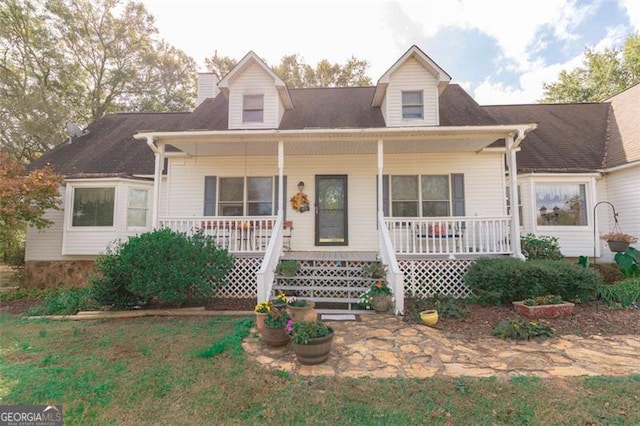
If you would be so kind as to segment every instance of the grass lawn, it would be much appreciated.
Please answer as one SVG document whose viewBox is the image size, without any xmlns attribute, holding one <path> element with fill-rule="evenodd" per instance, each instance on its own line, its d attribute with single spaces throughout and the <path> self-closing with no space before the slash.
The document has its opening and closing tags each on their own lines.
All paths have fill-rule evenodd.
<svg viewBox="0 0 640 426">
<path fill-rule="evenodd" d="M 461 424 L 630 424 L 640 424 L 640 375 L 624 378 L 584 378 L 548 380 L 519 376 L 506 382 L 495 379 L 456 378 L 406 379 L 337 379 L 333 377 L 295 377 L 286 372 L 263 370 L 243 353 L 240 343 L 252 324 L 254 318 L 150 318 L 80 322 L 27 321 L 0 315 L 0 404 L 63 404 L 65 424 L 257 424 L 265 421 L 286 424 Z"/>
</svg>

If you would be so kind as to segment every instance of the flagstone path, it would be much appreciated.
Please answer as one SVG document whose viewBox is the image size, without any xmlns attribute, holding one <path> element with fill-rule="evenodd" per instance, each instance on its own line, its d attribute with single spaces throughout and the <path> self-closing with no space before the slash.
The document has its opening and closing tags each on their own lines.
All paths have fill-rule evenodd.
<svg viewBox="0 0 640 426">
<path fill-rule="evenodd" d="M 331 356 L 325 364 L 314 366 L 303 366 L 296 362 L 295 356 L 289 346 L 281 348 L 271 348 L 265 345 L 255 329 L 243 343 L 244 348 L 258 363 L 267 368 L 287 371 L 293 374 L 308 376 L 331 375 L 341 377 L 361 377 L 382 378 L 395 377 L 424 378 L 434 376 L 509 377 L 517 375 L 533 375 L 543 378 L 591 375 L 622 376 L 640 373 L 640 336 L 595 336 L 585 337 L 568 335 L 551 338 L 541 342 L 533 341 L 519 342 L 491 337 L 481 337 L 473 339 L 449 335 L 423 325 L 409 325 L 392 315 L 361 315 L 362 321 L 326 321 L 336 332 Z"/>
</svg>

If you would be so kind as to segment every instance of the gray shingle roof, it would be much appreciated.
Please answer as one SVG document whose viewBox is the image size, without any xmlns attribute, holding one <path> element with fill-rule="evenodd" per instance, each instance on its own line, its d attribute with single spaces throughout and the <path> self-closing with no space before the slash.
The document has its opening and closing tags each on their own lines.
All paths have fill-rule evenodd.
<svg viewBox="0 0 640 426">
<path fill-rule="evenodd" d="M 508 124 L 532 122 L 538 123 L 538 128 L 528 134 L 521 146 L 521 151 L 517 155 L 518 172 L 587 172 L 603 168 L 609 111 L 609 103 L 583 103 L 581 104 L 543 104 L 488 106 L 482 107 L 490 113 L 501 123 Z"/>
</svg>

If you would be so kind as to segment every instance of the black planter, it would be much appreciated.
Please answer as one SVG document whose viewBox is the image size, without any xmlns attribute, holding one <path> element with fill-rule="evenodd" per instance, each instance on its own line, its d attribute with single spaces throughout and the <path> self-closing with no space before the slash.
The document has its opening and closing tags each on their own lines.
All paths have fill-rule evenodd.
<svg viewBox="0 0 640 426">
<path fill-rule="evenodd" d="M 608 241 L 607 241 L 610 251 L 615 252 L 625 252 L 629 248 L 630 244 L 629 242 L 616 240 L 610 240 Z"/>
</svg>

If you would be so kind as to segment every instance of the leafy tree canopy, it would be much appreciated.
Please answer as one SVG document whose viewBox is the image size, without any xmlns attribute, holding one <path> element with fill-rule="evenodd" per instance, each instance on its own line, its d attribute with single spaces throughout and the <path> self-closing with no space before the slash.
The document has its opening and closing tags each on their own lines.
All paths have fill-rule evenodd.
<svg viewBox="0 0 640 426">
<path fill-rule="evenodd" d="M 64 125 L 65 121 L 87 124 L 110 112 L 125 110 L 173 111 L 191 109 L 195 99 L 195 62 L 187 55 L 158 38 L 153 18 L 142 4 L 127 0 L 5 0 L 0 3 L 0 145 L 12 156 L 27 163 L 65 140 Z"/>
<path fill-rule="evenodd" d="M 600 53 L 590 49 L 585 49 L 585 58 L 583 66 L 570 71 L 565 70 L 561 71 L 556 82 L 543 84 L 544 92 L 541 102 L 550 103 L 559 102 L 599 102 L 611 96 L 640 81 L 640 34 L 629 35 L 622 47 L 609 48 Z"/>
<path fill-rule="evenodd" d="M 291 88 L 315 87 L 331 87 L 364 86 L 371 85 L 373 80 L 365 74 L 370 66 L 368 61 L 352 57 L 347 60 L 345 64 L 332 63 L 326 59 L 322 59 L 314 66 L 305 63 L 300 53 L 282 56 L 280 63 L 271 69 Z M 216 73 L 222 79 L 233 67 L 239 61 L 227 56 L 220 56 L 216 50 L 213 56 L 204 60 L 208 71 Z"/>
</svg>

